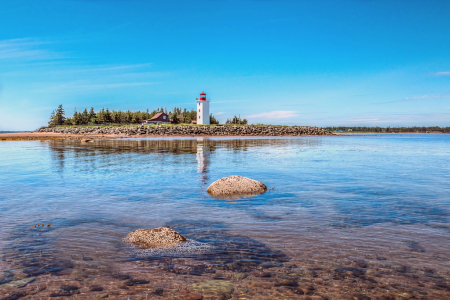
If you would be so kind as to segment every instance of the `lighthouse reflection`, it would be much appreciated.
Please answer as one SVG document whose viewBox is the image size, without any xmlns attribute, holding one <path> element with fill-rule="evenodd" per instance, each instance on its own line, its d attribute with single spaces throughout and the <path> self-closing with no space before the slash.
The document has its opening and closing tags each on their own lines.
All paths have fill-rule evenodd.
<svg viewBox="0 0 450 300">
<path fill-rule="evenodd" d="M 210 147 L 207 143 L 208 138 L 201 137 L 197 137 L 197 152 L 196 157 L 198 165 L 197 169 L 197 173 L 201 174 L 200 175 L 200 179 L 202 183 L 202 185 L 206 185 L 208 181 L 209 177 L 208 176 L 208 168 L 210 161 L 211 150 Z"/>
</svg>

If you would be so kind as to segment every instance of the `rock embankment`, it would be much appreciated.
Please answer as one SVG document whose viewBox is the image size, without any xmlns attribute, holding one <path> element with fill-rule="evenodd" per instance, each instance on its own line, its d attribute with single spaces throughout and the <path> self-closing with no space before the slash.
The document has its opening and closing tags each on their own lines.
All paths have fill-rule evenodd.
<svg viewBox="0 0 450 300">
<path fill-rule="evenodd" d="M 332 133 L 324 129 L 316 127 L 302 127 L 294 126 L 290 127 L 272 126 L 139 126 L 117 127 L 100 127 L 53 127 L 41 128 L 36 132 L 49 132 L 65 134 L 80 134 L 85 135 L 89 134 L 128 135 L 142 135 L 165 136 L 252 136 L 290 136 L 313 135 L 333 135 Z"/>
<path fill-rule="evenodd" d="M 207 191 L 210 195 L 218 197 L 236 196 L 240 196 L 253 195 L 261 194 L 267 191 L 267 187 L 262 183 L 258 181 L 248 178 L 240 176 L 233 175 L 233 176 L 224 177 L 212 183 L 207 189 Z"/>
</svg>

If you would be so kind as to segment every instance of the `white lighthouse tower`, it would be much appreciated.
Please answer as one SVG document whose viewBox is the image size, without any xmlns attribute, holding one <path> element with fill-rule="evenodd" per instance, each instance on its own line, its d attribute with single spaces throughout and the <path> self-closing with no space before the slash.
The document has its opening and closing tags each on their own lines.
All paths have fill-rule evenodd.
<svg viewBox="0 0 450 300">
<path fill-rule="evenodd" d="M 206 94 L 207 93 L 203 92 L 200 94 L 200 98 L 197 98 L 197 124 L 208 125 L 210 124 L 209 103 L 209 102 L 206 98 Z"/>
</svg>

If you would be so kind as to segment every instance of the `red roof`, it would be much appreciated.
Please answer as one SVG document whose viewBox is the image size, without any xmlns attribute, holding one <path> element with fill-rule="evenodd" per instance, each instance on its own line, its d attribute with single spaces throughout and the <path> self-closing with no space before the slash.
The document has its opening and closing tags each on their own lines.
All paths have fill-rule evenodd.
<svg viewBox="0 0 450 300">
<path fill-rule="evenodd" d="M 207 93 L 204 92 L 200 93 L 200 95 L 207 95 L 205 94 Z"/>
</svg>

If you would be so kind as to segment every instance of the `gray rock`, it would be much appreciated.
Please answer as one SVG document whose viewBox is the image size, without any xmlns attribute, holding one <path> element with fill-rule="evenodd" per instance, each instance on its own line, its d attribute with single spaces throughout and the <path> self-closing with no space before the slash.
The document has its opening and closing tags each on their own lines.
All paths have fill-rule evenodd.
<svg viewBox="0 0 450 300">
<path fill-rule="evenodd" d="M 244 177 L 240 176 L 229 176 L 220 179 L 212 183 L 207 189 L 207 191 L 210 195 L 218 197 L 225 196 L 229 196 L 252 195 L 261 194 L 267 191 L 267 187 L 261 182 Z"/>
</svg>

